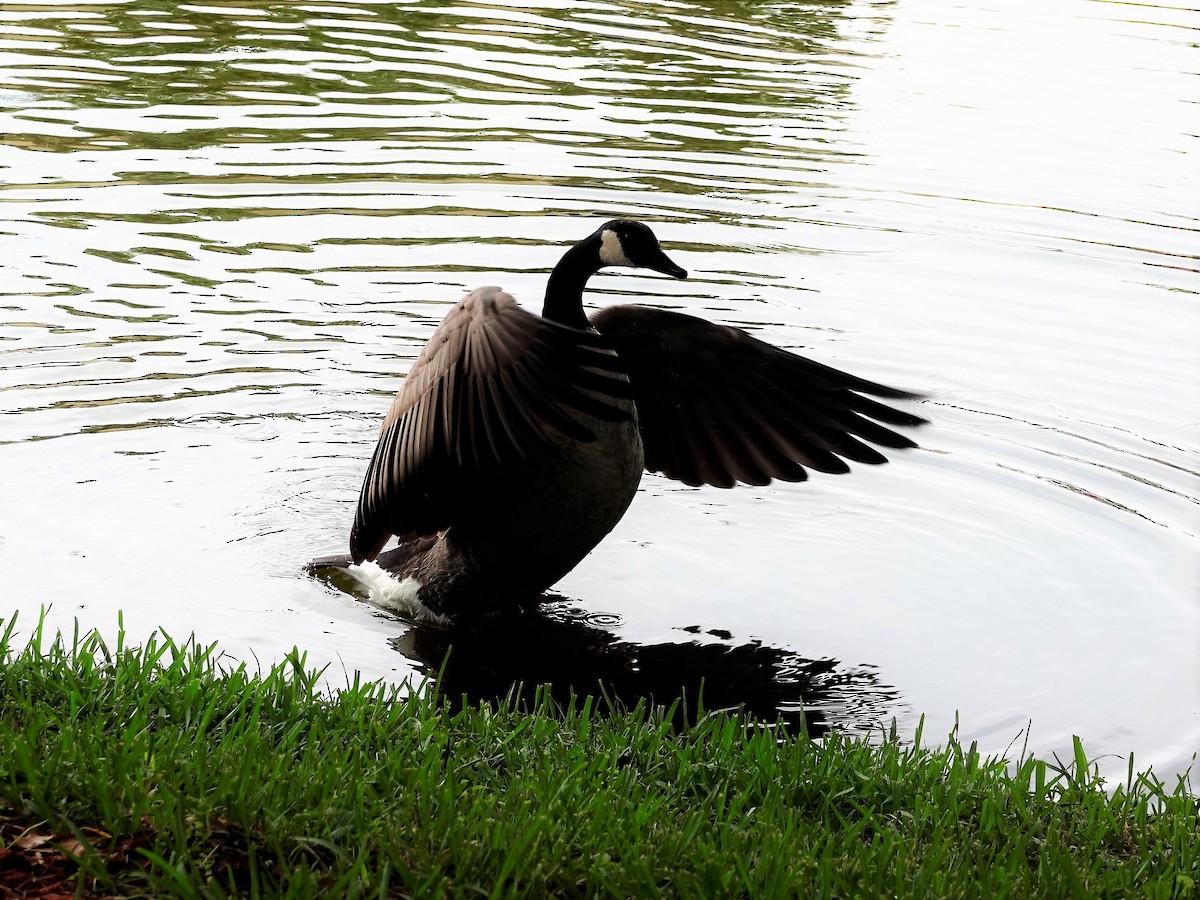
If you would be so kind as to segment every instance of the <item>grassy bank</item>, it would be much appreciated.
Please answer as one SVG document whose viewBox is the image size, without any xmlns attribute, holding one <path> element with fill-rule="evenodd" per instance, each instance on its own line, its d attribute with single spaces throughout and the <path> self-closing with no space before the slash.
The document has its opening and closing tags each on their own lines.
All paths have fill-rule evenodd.
<svg viewBox="0 0 1200 900">
<path fill-rule="evenodd" d="M 1196 802 L 1183 787 L 1137 775 L 1107 794 L 1081 754 L 1065 768 L 1028 758 L 1005 766 L 954 743 L 937 751 L 888 741 L 875 745 L 834 737 L 815 742 L 758 728 L 729 715 L 711 715 L 687 730 L 646 709 L 601 717 L 590 700 L 568 709 L 450 711 L 432 699 L 401 699 L 389 688 L 354 683 L 331 699 L 298 657 L 261 676 L 239 666 L 220 666 L 215 649 L 158 640 L 139 648 L 107 647 L 96 636 L 13 649 L 10 624 L 0 653 L 0 896 L 95 894 L 326 896 L 468 895 L 765 896 L 1188 896 L 1200 878 L 1200 834 Z"/>
</svg>

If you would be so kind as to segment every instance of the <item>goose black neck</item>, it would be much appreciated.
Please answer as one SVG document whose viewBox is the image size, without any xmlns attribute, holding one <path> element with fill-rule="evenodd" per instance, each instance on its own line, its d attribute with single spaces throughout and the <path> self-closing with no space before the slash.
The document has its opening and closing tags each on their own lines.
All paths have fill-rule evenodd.
<svg viewBox="0 0 1200 900">
<path fill-rule="evenodd" d="M 554 268 L 548 280 L 544 305 L 542 313 L 543 317 L 571 327 L 585 329 L 590 327 L 582 305 L 582 294 L 588 280 L 601 266 L 598 253 L 589 241 L 583 241 L 570 249 Z"/>
</svg>

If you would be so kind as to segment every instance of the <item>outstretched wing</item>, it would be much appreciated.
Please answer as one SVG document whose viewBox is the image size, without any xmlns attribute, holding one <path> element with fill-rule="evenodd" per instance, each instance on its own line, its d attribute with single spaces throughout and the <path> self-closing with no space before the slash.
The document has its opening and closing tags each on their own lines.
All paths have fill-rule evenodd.
<svg viewBox="0 0 1200 900">
<path fill-rule="evenodd" d="M 416 360 L 383 423 L 381 435 L 364 479 L 351 536 L 351 553 L 356 563 L 376 557 L 391 535 L 430 534 L 449 526 L 489 479 L 505 477 L 504 470 L 529 463 L 552 451 L 554 434 L 589 443 L 597 435 L 580 420 L 584 416 L 612 422 L 627 419 L 629 414 L 605 399 L 629 398 L 632 393 L 619 358 L 607 349 L 608 341 L 593 332 L 570 328 L 522 310 L 512 296 L 493 286 L 469 292 L 448 314 Z"/>
<path fill-rule="evenodd" d="M 806 468 L 829 473 L 848 472 L 847 460 L 870 464 L 886 463 L 885 456 L 866 442 L 888 448 L 915 447 L 915 442 L 886 426 L 918 426 L 926 420 L 862 395 L 914 400 L 916 395 L 868 381 L 774 347 L 737 328 L 718 325 L 688 315 L 633 305 L 618 305 L 592 315 L 593 325 L 612 342 L 626 366 L 633 386 L 647 468 L 690 485 L 734 486 L 738 482 L 763 486 L 773 479 L 800 481 L 807 477 Z"/>
</svg>

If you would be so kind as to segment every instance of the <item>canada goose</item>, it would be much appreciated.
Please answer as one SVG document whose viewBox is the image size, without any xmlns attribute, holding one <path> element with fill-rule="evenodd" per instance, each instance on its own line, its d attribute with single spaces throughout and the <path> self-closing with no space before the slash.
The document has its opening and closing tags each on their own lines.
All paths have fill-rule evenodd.
<svg viewBox="0 0 1200 900">
<path fill-rule="evenodd" d="M 691 485 L 768 484 L 772 479 L 803 481 L 809 469 L 833 474 L 849 471 L 845 460 L 878 465 L 887 459 L 860 439 L 888 448 L 914 447 L 914 442 L 885 426 L 919 426 L 925 420 L 866 397 L 913 398 L 911 394 L 853 376 L 772 346 L 743 331 L 674 312 L 635 305 L 611 306 L 587 318 L 581 296 L 589 277 L 605 266 L 643 267 L 680 279 L 688 274 L 666 256 L 649 226 L 632 220 L 612 220 L 570 249 L 550 274 L 542 317 L 524 310 L 497 286 L 470 291 L 447 315 L 418 356 L 389 410 L 363 483 L 350 538 L 350 556 L 317 561 L 316 567 L 373 561 L 400 582 L 373 592 L 375 601 L 414 617 L 450 621 L 530 601 L 576 566 L 618 522 L 632 501 L 645 468 Z M 381 552 L 393 534 L 401 539 L 396 549 Z"/>
</svg>

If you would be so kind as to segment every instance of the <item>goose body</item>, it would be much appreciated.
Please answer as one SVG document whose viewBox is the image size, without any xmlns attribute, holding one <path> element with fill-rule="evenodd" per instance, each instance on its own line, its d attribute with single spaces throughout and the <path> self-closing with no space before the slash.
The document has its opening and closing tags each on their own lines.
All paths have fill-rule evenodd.
<svg viewBox="0 0 1200 900">
<path fill-rule="evenodd" d="M 869 443 L 897 449 L 916 445 L 887 426 L 917 426 L 925 420 L 867 397 L 907 398 L 913 395 L 840 372 L 757 340 L 746 332 L 685 315 L 636 305 L 613 306 L 587 318 L 581 296 L 589 277 L 604 266 L 645 267 L 680 279 L 687 274 L 667 257 L 647 225 L 614 219 L 570 249 L 550 275 L 542 317 L 526 311 L 497 286 L 470 291 L 447 315 L 416 360 L 383 423 L 358 501 L 348 557 L 334 557 L 314 564 L 347 567 L 362 578 L 372 560 L 394 579 L 387 588 L 372 585 L 372 598 L 407 615 L 453 621 L 531 601 L 577 565 L 623 517 L 647 468 L 692 485 L 766 484 L 773 479 L 803 481 L 807 470 L 848 472 L 847 459 L 876 465 L 887 459 Z M 399 546 L 383 550 L 394 534 Z"/>
</svg>

